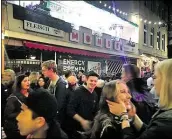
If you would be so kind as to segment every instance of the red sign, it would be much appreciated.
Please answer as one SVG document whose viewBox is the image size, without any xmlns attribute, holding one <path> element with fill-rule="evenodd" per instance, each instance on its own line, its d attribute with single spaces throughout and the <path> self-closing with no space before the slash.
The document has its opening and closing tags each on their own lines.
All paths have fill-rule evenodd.
<svg viewBox="0 0 172 139">
<path fill-rule="evenodd" d="M 95 35 L 95 46 L 103 47 L 102 46 L 102 38 Z"/>
<path fill-rule="evenodd" d="M 73 31 L 70 33 L 70 41 L 77 42 L 79 42 L 79 31 L 75 30 L 71 30 Z"/>
<path fill-rule="evenodd" d="M 83 42 L 86 44 L 89 44 L 90 45 L 92 41 L 92 35 L 87 33 L 84 33 L 84 38 Z"/>
<path fill-rule="evenodd" d="M 105 39 L 105 48 L 106 48 L 110 49 L 111 47 L 111 39 Z"/>
</svg>

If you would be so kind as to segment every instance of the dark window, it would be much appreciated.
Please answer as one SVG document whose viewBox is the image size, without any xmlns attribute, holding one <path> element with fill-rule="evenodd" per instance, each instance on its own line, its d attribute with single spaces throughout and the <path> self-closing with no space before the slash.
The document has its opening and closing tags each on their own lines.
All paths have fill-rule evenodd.
<svg viewBox="0 0 172 139">
<path fill-rule="evenodd" d="M 150 39 L 150 46 L 153 47 L 154 47 L 154 28 L 151 28 Z"/>
<path fill-rule="evenodd" d="M 166 51 L 165 50 L 165 35 L 166 34 L 162 35 L 162 50 Z"/>
<path fill-rule="evenodd" d="M 147 26 L 148 25 L 144 24 L 144 44 L 147 44 Z"/>
<path fill-rule="evenodd" d="M 160 32 L 157 32 L 157 49 L 160 50 Z"/>
</svg>

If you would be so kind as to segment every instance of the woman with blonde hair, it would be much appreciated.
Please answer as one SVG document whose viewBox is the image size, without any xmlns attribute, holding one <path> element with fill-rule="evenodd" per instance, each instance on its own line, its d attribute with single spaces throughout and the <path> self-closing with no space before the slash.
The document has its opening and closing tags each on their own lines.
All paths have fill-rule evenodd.
<svg viewBox="0 0 172 139">
<path fill-rule="evenodd" d="M 156 138 L 172 139 L 172 89 L 172 59 L 168 59 L 158 63 L 155 67 L 155 71 L 154 82 L 156 92 L 159 97 L 159 104 L 160 108 L 154 115 L 148 126 L 145 125 L 136 114 L 132 113 L 132 115 L 126 114 L 127 110 L 125 106 L 121 101 L 120 104 L 114 102 L 108 101 L 108 105 L 111 113 L 118 115 L 123 118 L 121 125 L 123 135 L 123 139 L 158 139 Z M 136 135 L 131 132 L 131 127 L 130 129 L 131 124 L 129 123 L 128 118 L 129 116 L 133 116 L 134 120 L 135 119 L 133 124 L 138 131 L 140 132 L 140 136 L 136 138 Z M 132 111 L 132 109 L 129 110 Z"/>
<path fill-rule="evenodd" d="M 121 101 L 122 101 L 127 109 L 130 109 L 132 106 L 131 100 L 131 96 L 129 92 L 129 90 L 126 84 L 123 82 L 119 80 L 114 80 L 105 84 L 102 91 L 102 95 L 99 103 L 100 109 L 95 118 L 94 121 L 92 129 L 88 132 L 84 133 L 84 135 L 91 139 L 122 139 L 121 127 L 120 127 L 122 118 L 121 120 L 120 116 L 111 114 L 108 107 L 106 100 L 110 100 L 114 102 L 118 103 Z M 132 123 L 132 119 L 130 119 L 131 121 Z"/>
<path fill-rule="evenodd" d="M 29 76 L 30 84 L 30 88 L 34 90 L 38 88 L 38 84 L 37 84 L 39 77 L 39 72 L 31 72 L 31 74 Z"/>
</svg>

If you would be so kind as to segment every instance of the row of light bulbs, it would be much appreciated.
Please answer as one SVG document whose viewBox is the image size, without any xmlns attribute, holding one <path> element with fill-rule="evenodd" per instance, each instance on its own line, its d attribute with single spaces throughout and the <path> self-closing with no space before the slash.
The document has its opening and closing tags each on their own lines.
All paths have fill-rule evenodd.
<svg viewBox="0 0 172 139">
<path fill-rule="evenodd" d="M 141 17 L 140 21 L 144 21 L 144 23 L 152 24 L 152 23 L 152 21 L 143 20 Z M 161 22 L 154 22 L 153 24 L 156 25 L 156 24 L 161 25 L 163 23 Z"/>
<path fill-rule="evenodd" d="M 108 8 L 113 10 L 113 11 L 117 10 L 115 11 L 119 13 L 127 16 L 128 14 L 125 12 L 120 11 L 119 9 L 115 9 L 114 7 L 109 6 Z M 107 7 L 107 4 L 105 2 L 104 7 Z M 99 3 L 102 3 L 102 1 L 99 1 Z"/>
<path fill-rule="evenodd" d="M 119 13 L 127 16 L 128 14 L 125 12 L 123 12 L 118 9 L 115 9 L 113 6 L 113 8 L 110 6 L 107 8 L 111 9 L 111 7 L 114 12 L 116 10 L 116 12 L 120 12 Z M 152 21 L 144 20 L 141 18 L 140 21 L 144 21 L 144 23 L 152 24 L 152 23 Z M 163 23 L 161 22 L 154 22 L 153 24 L 156 25 L 161 25 Z M 107 4 L 105 2 L 104 7 L 107 7 Z M 102 3 L 102 1 L 99 1 L 99 3 Z"/>
</svg>

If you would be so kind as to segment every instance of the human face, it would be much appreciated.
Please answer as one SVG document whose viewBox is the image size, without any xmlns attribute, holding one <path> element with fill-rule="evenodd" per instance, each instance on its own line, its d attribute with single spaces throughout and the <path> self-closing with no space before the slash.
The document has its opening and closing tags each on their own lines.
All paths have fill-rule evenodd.
<svg viewBox="0 0 172 139">
<path fill-rule="evenodd" d="M 43 66 L 42 69 L 42 74 L 46 77 L 50 77 L 51 76 L 50 73 L 51 75 L 51 70 L 47 70 L 49 69 Z"/>
<path fill-rule="evenodd" d="M 10 72 L 5 72 L 2 77 L 2 83 L 4 84 L 8 84 L 12 81 L 12 77 L 10 73 Z"/>
<path fill-rule="evenodd" d="M 128 80 L 128 78 L 124 68 L 122 68 L 122 72 L 121 77 L 122 81 L 127 82 Z"/>
<path fill-rule="evenodd" d="M 33 114 L 31 110 L 24 104 L 22 104 L 21 108 L 21 112 L 19 114 L 16 118 L 18 127 L 19 130 L 21 135 L 24 136 L 28 136 L 26 135 L 32 134 L 38 129 L 40 128 L 39 121 L 39 119 L 37 118 L 33 119 L 32 116 Z"/>
<path fill-rule="evenodd" d="M 97 84 L 98 78 L 99 77 L 93 76 L 88 76 L 90 77 L 86 78 L 86 81 L 88 89 L 94 90 Z"/>
<path fill-rule="evenodd" d="M 116 100 L 118 102 L 122 101 L 125 105 L 127 109 L 127 110 L 131 109 L 131 102 L 130 98 L 131 100 L 131 95 L 130 95 L 128 87 L 127 88 L 126 84 L 122 83 L 120 83 L 116 84 L 116 86 L 117 90 L 116 88 L 117 93 Z"/>
<path fill-rule="evenodd" d="M 42 87 L 46 84 L 45 83 L 43 78 L 39 78 L 38 83 L 40 87 Z"/>
<path fill-rule="evenodd" d="M 161 87 L 162 78 L 160 74 L 156 71 L 155 72 L 155 73 L 153 77 L 154 81 L 154 86 L 158 97 L 160 94 L 159 95 Z"/>
<path fill-rule="evenodd" d="M 84 75 L 83 74 L 81 79 L 83 83 L 84 82 L 86 81 L 86 76 Z"/>
<path fill-rule="evenodd" d="M 27 90 L 30 88 L 30 84 L 29 77 L 25 77 L 22 81 L 21 84 L 21 88 Z"/>
</svg>

